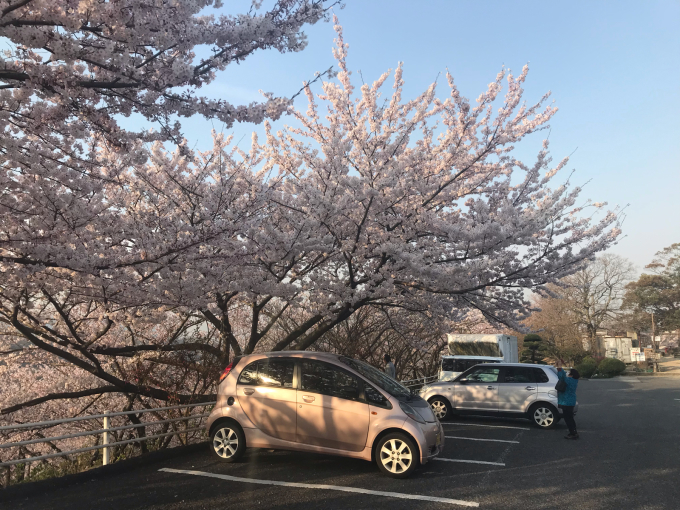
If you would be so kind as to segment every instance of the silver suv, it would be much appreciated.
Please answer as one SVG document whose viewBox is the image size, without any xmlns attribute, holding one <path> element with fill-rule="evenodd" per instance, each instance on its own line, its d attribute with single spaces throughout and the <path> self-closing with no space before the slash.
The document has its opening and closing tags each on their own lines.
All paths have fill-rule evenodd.
<svg viewBox="0 0 680 510">
<path fill-rule="evenodd" d="M 555 388 L 558 378 L 556 369 L 552 366 L 502 363 L 476 365 L 464 372 L 450 382 L 440 381 L 423 387 L 420 392 L 420 396 L 428 401 L 435 415 L 440 420 L 448 419 L 453 415 L 467 414 L 521 418 L 527 418 L 540 428 L 548 429 L 554 427 L 561 418 L 561 411 L 558 407 L 558 397 Z M 578 402 L 573 412 L 578 410 Z"/>
</svg>

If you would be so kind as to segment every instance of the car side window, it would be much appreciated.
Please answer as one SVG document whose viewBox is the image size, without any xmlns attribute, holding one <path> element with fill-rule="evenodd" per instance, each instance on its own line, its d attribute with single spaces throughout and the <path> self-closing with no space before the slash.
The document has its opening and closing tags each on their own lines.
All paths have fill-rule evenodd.
<svg viewBox="0 0 680 510">
<path fill-rule="evenodd" d="M 338 368 L 333 367 L 334 374 L 332 391 L 334 396 L 345 399 L 357 401 L 361 399 L 361 390 L 360 381 L 350 373 Z"/>
<path fill-rule="evenodd" d="M 313 360 L 304 360 L 300 363 L 301 373 L 301 390 L 307 391 L 355 401 L 361 400 L 361 386 L 359 380 L 351 374 L 341 369 L 330 364 Z"/>
<path fill-rule="evenodd" d="M 249 385 L 270 386 L 288 388 L 293 388 L 294 361 L 289 359 L 263 359 L 251 363 L 244 368 L 241 373 L 238 380 L 238 384 Z"/>
<path fill-rule="evenodd" d="M 442 358 L 442 371 L 455 371 L 454 368 L 454 360 L 449 358 Z"/>
<path fill-rule="evenodd" d="M 505 370 L 504 383 L 535 383 L 534 373 L 536 369 L 532 368 L 518 367 L 506 367 Z"/>
<path fill-rule="evenodd" d="M 500 368 L 482 367 L 476 369 L 472 369 L 466 377 L 467 380 L 473 382 L 494 383 L 498 381 L 499 374 L 500 372 Z"/>
<path fill-rule="evenodd" d="M 332 373 L 325 364 L 319 363 L 315 361 L 304 360 L 300 362 L 301 378 L 300 388 L 305 391 L 329 395 L 331 394 L 332 378 Z"/>
<path fill-rule="evenodd" d="M 253 385 L 257 384 L 257 375 L 258 371 L 257 366 L 258 362 L 254 361 L 248 365 L 242 370 L 238 380 L 238 384 Z"/>
<path fill-rule="evenodd" d="M 286 359 L 270 359 L 266 360 L 260 360 L 258 364 L 257 385 L 270 386 L 288 388 L 293 388 L 294 361 Z"/>
<path fill-rule="evenodd" d="M 371 385 L 366 383 L 364 387 L 364 394 L 366 399 L 369 404 L 380 407 L 389 407 L 388 399 L 379 391 Z"/>
<path fill-rule="evenodd" d="M 536 369 L 535 367 L 534 371 L 535 381 L 538 383 L 545 383 L 549 382 L 549 378 L 545 371 L 541 369 Z"/>
</svg>

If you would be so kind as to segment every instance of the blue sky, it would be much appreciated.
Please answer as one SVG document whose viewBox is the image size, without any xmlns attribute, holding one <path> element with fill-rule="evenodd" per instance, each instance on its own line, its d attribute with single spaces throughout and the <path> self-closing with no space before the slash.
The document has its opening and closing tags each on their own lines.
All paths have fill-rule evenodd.
<svg viewBox="0 0 680 510">
<path fill-rule="evenodd" d="M 345 9 L 337 10 L 349 48 L 349 66 L 354 72 L 361 70 L 365 82 L 373 81 L 385 70 L 404 60 L 405 98 L 417 96 L 448 66 L 462 94 L 474 101 L 504 64 L 517 75 L 526 62 L 530 67 L 525 96 L 529 103 L 549 91 L 560 110 L 551 123 L 551 153 L 556 161 L 574 152 L 568 168 L 574 170 L 573 184 L 586 184 L 582 196 L 628 208 L 623 226 L 625 237 L 611 251 L 631 259 L 641 270 L 658 250 L 680 240 L 680 32 L 680 4 L 677 0 L 625 2 L 451 1 L 347 0 Z M 299 90 L 301 83 L 334 63 L 331 51 L 335 35 L 331 23 L 320 23 L 306 29 L 310 45 L 301 53 L 260 52 L 237 66 L 230 66 L 203 92 L 238 104 L 259 100 L 258 89 L 290 96 Z M 192 146 L 209 147 L 211 124 L 200 118 L 183 120 Z M 529 162 L 540 148 L 540 139 L 535 137 L 523 145 L 519 154 Z M 262 128 L 245 124 L 228 131 L 248 143 L 251 131 Z M 228 12 L 245 12 L 250 1 L 230 1 L 224 9 Z M 296 106 L 304 109 L 305 99 L 301 96 Z M 440 79 L 442 96 L 446 94 L 445 82 Z"/>
</svg>

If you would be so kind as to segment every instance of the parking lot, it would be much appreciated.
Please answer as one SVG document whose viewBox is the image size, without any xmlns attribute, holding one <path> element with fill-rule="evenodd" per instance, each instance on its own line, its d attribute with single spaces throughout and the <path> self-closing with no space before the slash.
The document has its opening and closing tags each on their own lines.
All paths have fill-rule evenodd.
<svg viewBox="0 0 680 510">
<path fill-rule="evenodd" d="M 680 508 L 680 377 L 644 377 L 580 382 L 578 394 L 580 409 L 576 418 L 581 439 L 573 442 L 563 439 L 567 429 L 562 421 L 554 430 L 544 431 L 532 427 L 528 421 L 466 417 L 445 423 L 446 447 L 442 457 L 421 467 L 413 477 L 402 481 L 381 476 L 375 465 L 359 460 L 279 451 L 249 450 L 242 462 L 224 465 L 212 459 L 204 445 L 134 460 L 66 478 L 11 488 L 0 494 L 0 505 L 3 509 L 86 508 L 108 509 L 165 508 L 209 509 L 216 508 L 308 509 L 418 508 L 445 509 L 471 507 L 494 509 L 546 509 L 560 507 L 586 509 L 669 509 Z"/>
</svg>

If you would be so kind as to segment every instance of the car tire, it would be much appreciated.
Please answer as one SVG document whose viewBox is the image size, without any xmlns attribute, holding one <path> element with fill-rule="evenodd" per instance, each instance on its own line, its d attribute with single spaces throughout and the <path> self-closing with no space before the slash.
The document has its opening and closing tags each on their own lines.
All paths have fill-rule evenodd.
<svg viewBox="0 0 680 510">
<path fill-rule="evenodd" d="M 446 398 L 439 396 L 434 396 L 429 399 L 428 402 L 436 418 L 440 421 L 444 421 L 450 419 L 452 415 L 452 410 L 451 406 L 449 402 Z"/>
<path fill-rule="evenodd" d="M 536 403 L 529 409 L 528 417 L 536 427 L 543 429 L 550 429 L 555 427 L 559 420 L 559 412 L 553 405 L 546 403 Z"/>
<path fill-rule="evenodd" d="M 234 421 L 223 421 L 212 428 L 210 438 L 210 449 L 214 457 L 223 462 L 237 462 L 243 455 L 246 448 L 245 436 L 241 427 Z"/>
<path fill-rule="evenodd" d="M 378 442 L 375 449 L 375 460 L 381 472 L 386 475 L 393 478 L 406 478 L 412 474 L 415 469 L 420 465 L 420 456 L 418 447 L 413 439 L 406 434 L 398 432 L 393 432 L 382 437 Z"/>
</svg>

